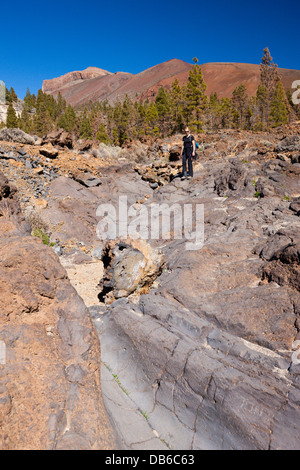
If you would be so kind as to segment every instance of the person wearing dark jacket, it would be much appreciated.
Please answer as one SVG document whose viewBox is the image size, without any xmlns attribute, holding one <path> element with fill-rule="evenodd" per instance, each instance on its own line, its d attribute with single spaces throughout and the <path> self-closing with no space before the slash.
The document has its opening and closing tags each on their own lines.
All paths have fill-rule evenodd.
<svg viewBox="0 0 300 470">
<path fill-rule="evenodd" d="M 195 155 L 195 141 L 194 136 L 190 134 L 190 130 L 187 126 L 185 129 L 185 134 L 183 138 L 182 148 L 181 152 L 182 164 L 182 177 L 181 179 L 183 180 L 187 178 L 189 179 L 193 177 L 193 166 L 192 159 Z M 188 168 L 189 174 L 187 177 L 187 161 L 188 163 Z"/>
</svg>

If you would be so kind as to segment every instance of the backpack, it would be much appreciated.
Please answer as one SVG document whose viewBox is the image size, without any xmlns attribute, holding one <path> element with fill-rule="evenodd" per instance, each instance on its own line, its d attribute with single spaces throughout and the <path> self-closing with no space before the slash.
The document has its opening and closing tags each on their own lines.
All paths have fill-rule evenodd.
<svg viewBox="0 0 300 470">
<path fill-rule="evenodd" d="M 195 156 L 192 158 L 197 159 L 198 155 L 197 154 L 197 149 L 199 149 L 199 145 L 198 142 L 195 141 Z"/>
</svg>

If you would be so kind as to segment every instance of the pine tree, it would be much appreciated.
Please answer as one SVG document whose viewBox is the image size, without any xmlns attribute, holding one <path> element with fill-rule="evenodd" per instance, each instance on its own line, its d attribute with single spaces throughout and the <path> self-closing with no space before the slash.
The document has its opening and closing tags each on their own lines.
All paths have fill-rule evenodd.
<svg viewBox="0 0 300 470">
<path fill-rule="evenodd" d="M 64 113 L 60 115 L 58 119 L 57 124 L 58 127 L 62 127 L 65 131 L 72 133 L 74 131 L 77 121 L 76 115 L 74 110 L 70 104 L 69 104 L 67 108 Z"/>
<path fill-rule="evenodd" d="M 257 104 L 259 117 L 256 119 L 256 123 L 255 126 L 256 130 L 264 130 L 268 121 L 269 99 L 267 89 L 265 85 L 261 83 L 258 87 L 257 89 L 256 96 L 256 102 Z"/>
<path fill-rule="evenodd" d="M 49 128 L 49 116 L 47 112 L 46 102 L 44 94 L 41 89 L 39 89 L 36 101 L 36 113 L 34 117 L 33 123 L 34 131 L 37 135 L 42 136 L 46 134 L 48 132 Z"/>
<path fill-rule="evenodd" d="M 34 108 L 35 108 L 36 104 L 36 98 L 34 94 L 33 96 L 30 92 L 29 88 L 27 88 L 26 94 L 24 98 L 24 103 L 27 107 L 27 110 L 30 111 Z"/>
<path fill-rule="evenodd" d="M 27 105 L 25 104 L 22 111 L 20 121 L 20 128 L 25 132 L 29 134 L 32 132 L 32 120 L 30 115 L 28 111 Z"/>
<path fill-rule="evenodd" d="M 273 62 L 273 58 L 271 57 L 270 52 L 268 48 L 265 48 L 263 52 L 264 52 L 263 56 L 261 60 L 260 69 L 260 74 L 261 84 L 263 84 L 266 88 L 268 93 L 272 93 L 275 87 L 278 76 L 278 65 Z"/>
<path fill-rule="evenodd" d="M 219 100 L 216 92 L 210 94 L 206 115 L 210 129 L 214 130 L 219 128 L 220 124 L 220 100 Z"/>
<path fill-rule="evenodd" d="M 12 102 L 17 102 L 18 100 L 17 94 L 16 93 L 14 89 L 13 88 L 12 86 L 10 89 L 10 95 Z"/>
<path fill-rule="evenodd" d="M 232 104 L 230 99 L 226 97 L 225 97 L 221 99 L 220 104 L 220 114 L 221 124 L 222 128 L 231 128 L 233 124 L 233 111 Z"/>
<path fill-rule="evenodd" d="M 276 83 L 274 94 L 270 106 L 270 120 L 272 127 L 277 127 L 288 122 L 289 113 L 286 104 L 287 99 L 285 93 L 285 91 L 280 79 L 278 79 Z"/>
<path fill-rule="evenodd" d="M 273 58 L 271 57 L 269 49 L 265 47 L 263 56 L 261 60 L 260 69 L 260 86 L 259 96 L 261 100 L 260 105 L 264 107 L 262 122 L 264 124 L 268 127 L 269 125 L 269 119 L 270 109 L 271 103 L 275 89 L 276 83 L 278 79 L 278 66 L 273 62 Z"/>
<path fill-rule="evenodd" d="M 62 115 L 65 111 L 67 107 L 66 102 L 66 100 L 62 98 L 61 92 L 58 92 L 58 94 L 56 104 L 56 115 L 58 116 Z"/>
<path fill-rule="evenodd" d="M 16 113 L 12 103 L 11 101 L 8 106 L 7 112 L 6 125 L 7 128 L 16 128 L 18 124 L 18 121 Z"/>
<path fill-rule="evenodd" d="M 239 84 L 234 90 L 232 94 L 232 101 L 234 116 L 234 120 L 238 128 L 243 128 L 245 124 L 245 120 L 246 114 L 248 107 L 248 99 L 247 90 L 245 84 Z"/>
<path fill-rule="evenodd" d="M 184 121 L 182 112 L 183 110 L 183 93 L 182 89 L 179 84 L 177 77 L 171 84 L 171 88 L 169 94 L 170 109 L 172 125 L 172 132 L 181 132 L 184 125 Z"/>
<path fill-rule="evenodd" d="M 103 143 L 107 145 L 111 144 L 111 140 L 110 140 L 108 135 L 106 131 L 106 129 L 104 123 L 100 123 L 98 131 L 96 135 L 96 139 Z"/>
<path fill-rule="evenodd" d="M 12 102 L 11 94 L 9 90 L 6 87 L 5 90 L 5 98 L 6 104 L 10 104 L 8 103 Z"/>
<path fill-rule="evenodd" d="M 146 130 L 146 134 L 151 135 L 156 135 L 159 133 L 159 129 L 157 125 L 158 119 L 158 114 L 157 109 L 155 103 L 150 103 L 147 109 L 145 118 Z"/>
<path fill-rule="evenodd" d="M 80 126 L 79 133 L 81 138 L 88 139 L 92 139 L 92 131 L 90 119 L 89 120 L 87 108 L 85 108 L 82 116 L 80 122 Z"/>
<path fill-rule="evenodd" d="M 187 84 L 185 88 L 185 97 L 186 101 L 185 112 L 185 116 L 187 120 L 187 124 L 191 124 L 194 129 L 198 132 L 202 131 L 202 123 L 201 119 L 204 110 L 207 104 L 207 96 L 205 95 L 205 91 L 207 87 L 204 81 L 201 68 L 196 62 L 190 71 Z"/>
<path fill-rule="evenodd" d="M 169 97 L 167 91 L 163 88 L 165 87 L 160 87 L 157 94 L 155 101 L 158 116 L 159 124 L 163 138 L 166 135 L 168 124 L 170 121 L 170 106 Z"/>
</svg>

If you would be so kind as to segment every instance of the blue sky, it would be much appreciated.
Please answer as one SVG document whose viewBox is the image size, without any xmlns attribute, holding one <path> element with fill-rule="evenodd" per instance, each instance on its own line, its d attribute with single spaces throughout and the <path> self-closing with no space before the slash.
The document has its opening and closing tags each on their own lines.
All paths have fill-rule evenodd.
<svg viewBox="0 0 300 470">
<path fill-rule="evenodd" d="M 1 2 L 0 9 L 1 27 L 0 80 L 4 80 L 9 89 L 12 85 L 19 97 L 23 99 L 28 86 L 32 93 L 37 93 L 44 79 L 50 79 L 74 70 L 82 70 L 92 65 L 112 72 L 121 71 L 137 73 L 161 62 L 175 58 L 191 63 L 195 55 L 200 63 L 213 62 L 229 62 L 260 63 L 264 48 L 268 46 L 275 63 L 280 67 L 300 70 L 300 53 L 299 34 L 300 2 L 295 0 L 277 1 L 253 0 L 248 2 L 211 0 L 186 2 L 157 0 L 145 3 L 133 0 L 108 2 L 89 0 L 54 0 L 47 2 L 17 0 L 13 2 Z"/>
</svg>

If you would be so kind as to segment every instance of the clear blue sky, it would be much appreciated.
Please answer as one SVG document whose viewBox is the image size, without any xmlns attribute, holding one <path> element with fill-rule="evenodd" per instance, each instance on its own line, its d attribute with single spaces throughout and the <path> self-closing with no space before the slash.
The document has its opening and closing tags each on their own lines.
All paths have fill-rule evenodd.
<svg viewBox="0 0 300 470">
<path fill-rule="evenodd" d="M 300 47 L 299 40 L 300 18 L 300 0 L 263 0 L 203 1 L 153 0 L 147 2 L 133 0 L 123 1 L 82 0 L 22 1 L 1 2 L 0 9 L 1 29 L 0 80 L 4 80 L 9 89 L 12 85 L 19 97 L 23 99 L 28 86 L 32 93 L 37 93 L 44 79 L 50 79 L 74 70 L 82 70 L 90 66 L 96 66 L 112 72 L 121 71 L 137 73 L 161 62 L 175 58 L 191 63 L 194 56 L 198 57 L 199 63 L 214 62 L 229 62 L 260 63 L 264 48 L 268 46 L 275 63 L 280 67 L 300 70 Z"/>
</svg>

